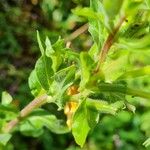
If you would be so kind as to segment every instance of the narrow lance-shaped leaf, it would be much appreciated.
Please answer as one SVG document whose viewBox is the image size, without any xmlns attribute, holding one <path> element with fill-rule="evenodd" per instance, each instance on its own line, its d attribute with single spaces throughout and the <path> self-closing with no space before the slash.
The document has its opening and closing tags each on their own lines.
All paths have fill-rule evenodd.
<svg viewBox="0 0 150 150">
<path fill-rule="evenodd" d="M 81 87 L 87 86 L 86 85 L 89 81 L 90 79 L 91 71 L 92 67 L 91 69 L 93 62 L 93 61 L 89 55 L 87 54 L 89 53 L 83 52 L 80 53 L 81 68 L 81 84 L 80 82 Z"/>
<path fill-rule="evenodd" d="M 146 147 L 150 146 L 150 138 L 149 138 L 142 144 Z"/>
<path fill-rule="evenodd" d="M 126 50 L 133 50 L 131 51 L 135 50 L 137 51 L 137 50 L 141 51 L 145 50 L 149 50 L 150 48 L 150 42 L 149 44 L 150 35 L 147 35 L 139 39 L 120 39 L 118 44 L 117 44 L 119 48 Z"/>
<path fill-rule="evenodd" d="M 88 123 L 87 112 L 86 104 L 86 100 L 83 100 L 82 102 L 77 109 L 73 117 L 72 130 L 73 135 L 75 139 L 76 143 L 82 147 L 83 147 L 84 144 L 89 131 L 90 131 L 90 127 Z"/>
<path fill-rule="evenodd" d="M 128 71 L 120 76 L 118 79 L 119 80 L 125 79 L 138 77 L 148 75 L 150 75 L 150 66 L 148 66 L 138 69 L 130 71 Z"/>
<path fill-rule="evenodd" d="M 117 109 L 114 107 L 110 105 L 105 101 L 98 100 L 94 100 L 89 98 L 87 100 L 87 106 L 90 107 L 94 107 L 95 109 L 96 110 L 100 112 L 112 114 L 114 115 L 116 113 Z"/>
<path fill-rule="evenodd" d="M 108 0 L 104 0 L 103 3 L 103 4 L 108 16 L 109 16 L 109 19 L 112 20 L 116 17 L 116 14 L 117 16 L 121 8 L 123 1 L 124 0 L 114 0 L 112 1 Z"/>
<path fill-rule="evenodd" d="M 92 131 L 98 122 L 99 120 L 99 111 L 97 109 L 96 110 L 94 106 L 91 106 L 87 107 L 87 117 L 89 126 L 91 129 Z"/>
<path fill-rule="evenodd" d="M 101 46 L 103 41 L 103 36 L 104 22 L 105 24 L 104 19 L 102 11 L 100 7 L 101 7 L 101 5 L 100 1 L 96 0 L 91 0 L 90 3 L 90 8 L 86 7 L 82 8 L 78 7 L 74 9 L 73 8 L 73 13 L 76 15 L 84 17 L 87 19 L 88 19 L 89 23 L 89 31 L 91 34 L 93 38 L 94 42 L 96 42 L 96 43 L 98 47 L 99 50 Z"/>
<path fill-rule="evenodd" d="M 103 10 L 102 3 L 100 1 L 94 0 L 90 0 L 90 8 L 96 13 L 94 14 L 99 14 L 99 16 L 102 16 L 98 18 L 100 19 L 95 19 L 89 18 L 89 31 L 92 36 L 94 41 L 97 45 L 98 50 L 100 49 L 104 40 L 104 27 L 105 22 L 104 18 L 105 14 Z"/>
<path fill-rule="evenodd" d="M 61 64 L 62 63 L 62 59 L 64 58 L 62 58 L 65 45 L 64 42 L 65 41 L 60 38 L 52 45 L 49 39 L 48 38 L 47 36 L 46 38 L 45 44 L 46 46 L 46 56 L 50 57 L 52 60 L 52 68 L 54 72 L 56 72 Z"/>
<path fill-rule="evenodd" d="M 53 132 L 59 134 L 63 134 L 69 132 L 69 130 L 64 121 L 56 118 L 56 116 L 52 115 L 39 115 L 35 116 L 31 116 L 21 124 L 20 128 L 21 132 L 22 132 L 26 135 L 30 136 L 34 135 L 32 136 L 39 136 L 39 134 L 41 134 L 43 130 L 43 127 L 45 127 L 52 131 Z M 35 133 L 39 131 L 40 131 L 40 133 Z"/>
<path fill-rule="evenodd" d="M 100 16 L 96 13 L 93 11 L 91 11 L 93 10 L 87 7 L 82 8 L 78 7 L 72 10 L 72 12 L 76 15 L 84 17 L 88 19 L 99 19 Z"/>
<path fill-rule="evenodd" d="M 147 6 L 150 10 L 150 0 L 145 0 Z"/>
<path fill-rule="evenodd" d="M 35 69 L 38 80 L 43 88 L 47 91 L 49 90 L 51 83 L 51 76 L 53 75 L 53 71 L 51 67 L 52 65 L 52 63 L 51 58 L 48 57 L 44 55 L 40 57 L 37 62 L 35 66 Z"/>
<path fill-rule="evenodd" d="M 39 31 L 37 31 L 37 39 L 41 53 L 43 56 L 45 52 L 44 53 L 44 49 L 40 38 Z"/>
<path fill-rule="evenodd" d="M 135 15 L 135 12 L 136 14 L 139 9 L 144 9 L 144 5 L 143 4 L 144 0 L 125 0 L 123 4 L 122 10 L 123 9 L 125 11 L 125 15 L 127 16 L 131 15 L 129 16 L 134 15 Z"/>
<path fill-rule="evenodd" d="M 46 55 L 49 57 L 55 52 L 50 41 L 48 37 L 47 36 L 45 41 L 46 49 Z"/>
</svg>

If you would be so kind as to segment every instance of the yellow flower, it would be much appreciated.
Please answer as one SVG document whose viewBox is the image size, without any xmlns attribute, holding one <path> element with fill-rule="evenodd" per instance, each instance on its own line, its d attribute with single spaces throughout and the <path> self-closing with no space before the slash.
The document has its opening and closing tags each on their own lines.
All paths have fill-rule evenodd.
<svg viewBox="0 0 150 150">
<path fill-rule="evenodd" d="M 72 125 L 72 119 L 75 112 L 78 106 L 78 103 L 73 101 L 69 101 L 71 102 L 67 102 L 64 108 L 64 113 L 66 114 L 67 118 L 66 124 L 67 124 L 70 129 Z"/>
</svg>

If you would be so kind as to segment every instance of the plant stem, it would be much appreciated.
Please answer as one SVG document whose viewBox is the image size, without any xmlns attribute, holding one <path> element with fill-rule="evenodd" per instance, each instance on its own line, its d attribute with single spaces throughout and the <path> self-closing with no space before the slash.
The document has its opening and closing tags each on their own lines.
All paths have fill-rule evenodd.
<svg viewBox="0 0 150 150">
<path fill-rule="evenodd" d="M 87 23 L 85 24 L 84 25 L 80 27 L 72 33 L 71 34 L 68 38 L 65 39 L 65 41 L 72 41 L 73 40 L 81 34 L 85 32 L 88 28 L 88 24 Z"/>
<path fill-rule="evenodd" d="M 40 96 L 36 98 L 32 101 L 26 106 L 24 106 L 26 107 L 22 109 L 18 117 L 13 120 L 12 120 L 6 124 L 6 125 L 3 130 L 6 134 L 7 133 L 11 132 L 12 129 L 24 118 L 29 114 L 36 108 L 40 107 L 41 106 L 47 102 L 46 100 L 48 97 L 49 96 L 45 94 L 45 95 Z"/>
<path fill-rule="evenodd" d="M 99 61 L 96 68 L 95 72 L 98 72 L 101 66 L 105 60 L 109 50 L 112 45 L 113 45 L 115 37 L 120 28 L 126 17 L 124 16 L 123 15 L 120 19 L 120 20 L 114 29 L 108 36 L 106 40 L 103 45 L 99 55 Z"/>
<path fill-rule="evenodd" d="M 140 97 L 148 99 L 150 99 L 150 93 L 146 92 L 140 90 L 127 88 L 126 92 L 127 92 L 128 95 L 132 95 L 136 97 Z"/>
<path fill-rule="evenodd" d="M 116 92 L 125 94 L 130 95 L 137 97 L 142 97 L 143 98 L 150 99 L 150 93 L 135 89 L 128 88 L 122 85 L 118 85 L 108 84 L 103 83 L 105 84 L 101 84 L 98 88 L 100 91 L 111 92 Z"/>
</svg>

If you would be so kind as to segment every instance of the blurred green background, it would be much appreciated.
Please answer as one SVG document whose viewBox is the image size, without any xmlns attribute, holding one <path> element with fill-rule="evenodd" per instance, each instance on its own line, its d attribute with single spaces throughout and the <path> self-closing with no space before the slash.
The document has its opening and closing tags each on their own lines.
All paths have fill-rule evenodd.
<svg viewBox="0 0 150 150">
<path fill-rule="evenodd" d="M 15 103 L 20 109 L 33 99 L 28 86 L 28 77 L 40 53 L 36 38 L 36 30 L 39 30 L 43 40 L 47 34 L 53 43 L 60 36 L 66 39 L 74 31 L 87 22 L 83 19 L 76 16 L 71 13 L 71 9 L 72 9 L 78 6 L 89 6 L 89 0 L 0 0 L 0 93 L 4 90 L 8 91 L 15 99 Z M 131 112 L 123 111 L 116 116 L 101 116 L 101 120 L 93 132 L 89 135 L 86 143 L 83 149 L 86 150 L 141 150 L 147 149 L 141 144 L 146 140 L 145 131 L 147 135 L 150 135 L 150 120 L 149 118 L 150 114 L 148 110 L 150 105 L 146 101 L 142 99 L 140 105 L 138 100 L 135 98 L 134 100 L 137 107 L 136 115 Z M 71 134 L 59 135 L 53 133 L 45 129 L 44 134 L 37 138 L 29 137 L 16 133 L 11 140 L 11 144 L 5 149 L 24 150 L 81 150 L 75 143 Z M 72 41 L 72 47 L 76 50 L 87 50 L 90 46 L 92 42 L 88 32 L 86 32 L 76 39 Z M 150 87 L 150 78 L 141 78 L 132 82 L 135 86 L 142 85 L 145 87 Z"/>
</svg>

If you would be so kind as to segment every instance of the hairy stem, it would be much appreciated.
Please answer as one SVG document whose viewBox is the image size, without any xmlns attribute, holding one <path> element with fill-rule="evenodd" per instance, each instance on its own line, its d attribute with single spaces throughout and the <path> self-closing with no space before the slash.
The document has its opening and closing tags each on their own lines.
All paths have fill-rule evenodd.
<svg viewBox="0 0 150 150">
<path fill-rule="evenodd" d="M 41 106 L 47 102 L 46 100 L 48 96 L 49 95 L 44 94 L 46 95 L 43 95 L 39 97 L 36 98 L 32 101 L 26 106 L 24 106 L 26 107 L 22 109 L 18 117 L 13 120 L 12 120 L 6 124 L 6 125 L 3 130 L 6 134 L 7 133 L 11 132 L 11 131 L 20 121 L 21 120 L 27 116 L 29 114 L 36 108 L 40 107 Z"/>
<path fill-rule="evenodd" d="M 130 95 L 137 97 L 140 97 L 148 99 L 150 99 L 150 93 L 143 91 L 140 90 L 127 88 L 126 92 L 129 96 Z"/>
<path fill-rule="evenodd" d="M 150 93 L 135 89 L 128 88 L 122 85 L 115 85 L 111 84 L 113 85 L 109 84 L 104 84 L 106 83 L 102 84 L 101 84 L 98 89 L 101 91 L 110 92 L 117 92 L 125 94 L 130 95 L 137 97 L 142 97 L 143 98 L 150 99 Z"/>
<path fill-rule="evenodd" d="M 115 37 L 121 26 L 125 19 L 125 16 L 122 16 L 120 19 L 120 20 L 114 29 L 108 36 L 106 40 L 103 45 L 99 55 L 99 61 L 97 65 L 95 73 L 96 72 L 98 72 L 100 67 L 101 67 L 101 63 L 102 65 L 105 60 L 109 50 L 112 45 L 113 45 Z"/>
</svg>

